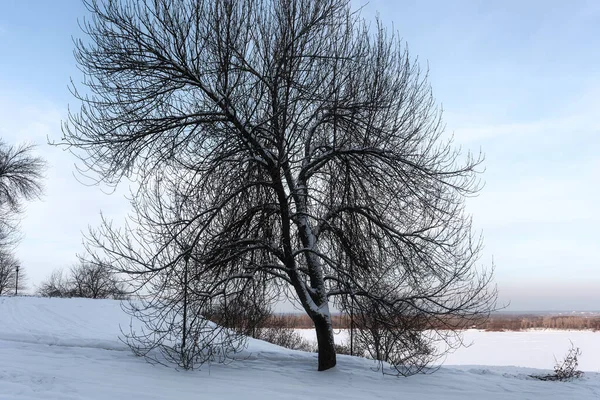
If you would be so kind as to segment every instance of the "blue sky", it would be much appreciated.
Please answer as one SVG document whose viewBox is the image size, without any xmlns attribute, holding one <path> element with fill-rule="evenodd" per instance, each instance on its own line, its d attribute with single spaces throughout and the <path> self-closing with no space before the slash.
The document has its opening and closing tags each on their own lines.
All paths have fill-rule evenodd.
<svg viewBox="0 0 600 400">
<path fill-rule="evenodd" d="M 600 262 L 597 255 L 600 244 L 600 182 L 600 4 L 597 0 L 551 1 L 369 1 L 361 13 L 370 20 L 378 13 L 384 24 L 393 26 L 407 42 L 410 50 L 430 72 L 430 81 L 438 101 L 444 108 L 447 131 L 455 136 L 456 143 L 466 149 L 485 152 L 485 186 L 479 197 L 468 200 L 468 211 L 472 213 L 475 227 L 483 232 L 486 247 L 481 262 L 490 265 L 493 256 L 502 303 L 511 300 L 511 310 L 554 309 L 600 310 Z M 55 268 L 71 266 L 81 248 L 81 232 L 98 223 L 100 209 L 109 217 L 120 219 L 127 213 L 123 187 L 114 195 L 105 195 L 100 188 L 83 186 L 73 177 L 75 159 L 68 153 L 46 145 L 46 140 L 60 138 L 60 124 L 70 103 L 76 106 L 66 87 L 71 76 L 76 82 L 81 79 L 73 58 L 71 36 L 81 36 L 76 20 L 84 15 L 84 8 L 77 0 L 2 0 L 0 6 L 0 137 L 10 143 L 25 141 L 39 143 L 38 152 L 49 161 L 44 200 L 30 204 L 22 226 L 25 237 L 16 252 L 35 285 Z"/>
</svg>

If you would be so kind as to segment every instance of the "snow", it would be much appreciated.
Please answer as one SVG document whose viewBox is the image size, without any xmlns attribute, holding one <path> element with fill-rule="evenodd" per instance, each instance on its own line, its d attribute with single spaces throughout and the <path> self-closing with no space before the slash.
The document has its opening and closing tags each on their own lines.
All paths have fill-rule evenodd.
<svg viewBox="0 0 600 400">
<path fill-rule="evenodd" d="M 459 365 L 510 366 L 525 367 L 543 369 L 552 369 L 556 360 L 562 360 L 573 342 L 573 346 L 581 348 L 582 354 L 579 358 L 579 370 L 585 371 L 600 372 L 600 332 L 586 331 L 551 330 L 533 330 L 517 332 L 487 332 L 473 329 L 463 332 L 464 342 L 467 346 L 447 355 L 444 361 L 444 366 Z M 349 340 L 348 330 L 336 330 L 334 337 L 336 344 L 347 344 Z M 313 329 L 298 329 L 295 331 L 310 342 L 316 343 L 316 336 Z"/>
<path fill-rule="evenodd" d="M 562 360 L 571 346 L 571 340 L 574 346 L 581 349 L 582 355 L 578 357 L 580 370 L 585 371 L 600 372 L 600 332 L 584 331 L 570 331 L 536 330 L 521 332 L 486 332 L 474 330 L 468 330 L 464 335 L 466 343 L 472 343 L 470 347 L 460 349 L 447 357 L 445 364 L 511 365 L 544 369 L 552 369 L 556 360 Z"/>
<path fill-rule="evenodd" d="M 548 372 L 524 368 L 501 366 L 445 366 L 433 375 L 419 375 L 408 378 L 394 378 L 372 370 L 373 364 L 370 360 L 338 355 L 338 366 L 330 371 L 316 372 L 316 354 L 288 350 L 257 340 L 250 340 L 248 348 L 233 363 L 208 365 L 197 371 L 180 371 L 162 366 L 153 366 L 134 356 L 119 339 L 120 327 L 128 329 L 130 321 L 117 301 L 105 300 L 20 298 L 0 298 L 0 399 L 12 400 L 33 399 L 81 399 L 94 400 L 117 399 L 306 399 L 375 399 L 408 398 L 416 400 L 433 399 L 598 399 L 600 395 L 600 374 L 588 371 L 582 380 L 567 383 L 538 381 L 528 378 L 527 374 Z M 498 360 L 496 353 L 507 353 L 499 336 L 492 334 L 487 344 L 462 356 L 464 362 Z M 533 333 L 532 337 L 513 335 L 515 343 L 522 341 L 520 360 L 527 359 L 528 349 L 534 349 L 539 337 L 555 335 Z M 556 332 L 557 344 L 572 336 Z M 475 333 L 477 342 L 488 333 Z M 573 341 L 588 340 L 573 336 Z"/>
</svg>

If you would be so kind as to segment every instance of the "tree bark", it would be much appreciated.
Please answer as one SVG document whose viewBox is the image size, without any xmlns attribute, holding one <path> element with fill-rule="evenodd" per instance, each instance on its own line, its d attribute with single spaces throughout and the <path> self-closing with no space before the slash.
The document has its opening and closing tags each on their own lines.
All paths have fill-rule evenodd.
<svg viewBox="0 0 600 400">
<path fill-rule="evenodd" d="M 318 348 L 318 371 L 323 371 L 332 368 L 336 365 L 336 353 L 334 343 L 333 329 L 329 316 L 317 315 L 313 315 L 312 319 L 314 323 L 317 338 Z"/>
</svg>

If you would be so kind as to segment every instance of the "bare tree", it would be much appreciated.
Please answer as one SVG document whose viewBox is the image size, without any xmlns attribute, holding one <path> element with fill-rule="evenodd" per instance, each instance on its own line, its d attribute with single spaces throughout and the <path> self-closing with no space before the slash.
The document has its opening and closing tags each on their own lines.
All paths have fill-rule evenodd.
<svg viewBox="0 0 600 400">
<path fill-rule="evenodd" d="M 53 271 L 49 277 L 40 284 L 37 290 L 37 295 L 45 297 L 72 297 L 72 290 L 68 281 L 64 274 L 62 269 L 58 269 Z"/>
<path fill-rule="evenodd" d="M 44 161 L 40 158 L 32 155 L 33 145 L 23 144 L 15 147 L 9 146 L 0 140 L 0 246 L 3 251 L 10 252 L 10 248 L 18 242 L 18 216 L 22 211 L 22 200 L 30 200 L 38 197 L 42 191 L 41 183 L 43 170 L 45 166 Z"/>
<path fill-rule="evenodd" d="M 8 208 L 15 212 L 19 212 L 23 199 L 30 200 L 38 197 L 42 191 L 41 181 L 42 177 L 42 171 L 45 165 L 44 161 L 40 158 L 31 155 L 34 146 L 25 144 L 16 147 L 12 147 L 0 142 L 0 203 L 4 207 Z"/>
<path fill-rule="evenodd" d="M 17 294 L 27 289 L 27 277 L 23 267 L 19 265 L 19 261 L 10 253 L 5 251 L 0 251 L 0 295 Z"/>
<path fill-rule="evenodd" d="M 110 267 L 104 264 L 94 264 L 82 262 L 71 267 L 69 279 L 70 292 L 72 297 L 95 298 L 106 298 L 121 299 L 126 297 L 127 291 L 125 285 L 111 269 Z"/>
<path fill-rule="evenodd" d="M 464 197 L 477 193 L 480 158 L 461 154 L 443 135 L 443 124 L 424 74 L 397 37 L 377 23 L 373 29 L 351 10 L 349 0 L 226 0 L 210 1 L 160 0 L 86 1 L 91 17 L 83 26 L 88 39 L 76 41 L 75 57 L 85 76 L 86 91 L 72 90 L 82 107 L 64 124 L 63 139 L 96 179 L 113 186 L 126 177 L 137 180 L 139 189 L 132 194 L 133 218 L 122 230 L 107 222 L 89 234 L 88 249 L 92 260 L 107 259 L 112 266 L 136 279 L 152 296 L 143 313 L 156 333 L 168 329 L 169 321 L 184 321 L 177 326 L 186 331 L 186 320 L 257 287 L 262 301 L 271 304 L 283 295 L 298 302 L 314 322 L 318 344 L 318 370 L 325 370 L 337 364 L 329 307 L 331 303 L 360 317 L 371 311 L 396 353 L 387 359 L 394 364 L 430 359 L 410 356 L 416 343 L 432 341 L 423 330 L 434 323 L 438 332 L 459 328 L 474 318 L 487 317 L 497 297 L 488 274 L 476 270 L 481 241 L 473 237 L 470 218 L 464 212 Z M 407 318 L 420 324 L 405 324 Z"/>
<path fill-rule="evenodd" d="M 29 200 L 39 197 L 42 191 L 41 181 L 43 169 L 45 165 L 44 161 L 40 158 L 32 155 L 33 146 L 25 144 L 14 147 L 8 146 L 0 139 L 0 295 L 9 294 L 18 294 L 27 289 L 27 278 L 24 270 L 13 253 L 14 249 L 20 238 L 18 228 L 19 216 L 22 211 L 22 204 L 24 200 Z"/>
<path fill-rule="evenodd" d="M 0 253 L 0 295 L 5 295 L 9 293 L 12 289 L 14 293 L 14 268 L 16 265 L 16 260 L 8 255 L 4 253 Z"/>
<path fill-rule="evenodd" d="M 67 276 L 64 275 L 62 270 L 54 270 L 47 280 L 43 281 L 38 289 L 38 294 L 47 297 L 76 297 L 97 299 L 102 298 L 122 299 L 127 298 L 128 292 L 125 284 L 115 273 L 110 267 L 104 264 L 94 264 L 82 262 L 71 267 Z"/>
</svg>

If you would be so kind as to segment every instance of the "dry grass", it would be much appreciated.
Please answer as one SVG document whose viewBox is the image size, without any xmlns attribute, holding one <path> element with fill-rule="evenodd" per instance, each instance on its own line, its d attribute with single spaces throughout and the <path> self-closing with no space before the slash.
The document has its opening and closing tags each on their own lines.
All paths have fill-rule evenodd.
<svg viewBox="0 0 600 400">
<path fill-rule="evenodd" d="M 561 315 L 546 316 L 524 315 L 521 316 L 517 315 L 508 316 L 502 315 L 491 316 L 489 320 L 477 328 L 489 331 L 518 331 L 530 329 L 546 329 L 569 330 L 589 330 L 596 331 L 600 330 L 600 316 L 583 316 Z"/>
<path fill-rule="evenodd" d="M 488 320 L 477 323 L 470 327 L 490 331 L 518 331 L 530 329 L 584 330 L 600 331 L 600 315 L 553 315 L 543 316 L 527 314 L 521 315 L 508 315 L 496 314 L 491 316 Z M 281 319 L 285 319 L 287 327 L 297 329 L 313 329 L 313 324 L 308 316 L 299 314 L 278 314 L 268 318 L 265 324 L 267 327 L 281 325 Z M 333 315 L 332 320 L 334 329 L 346 329 L 350 328 L 350 317 L 343 315 Z"/>
</svg>

